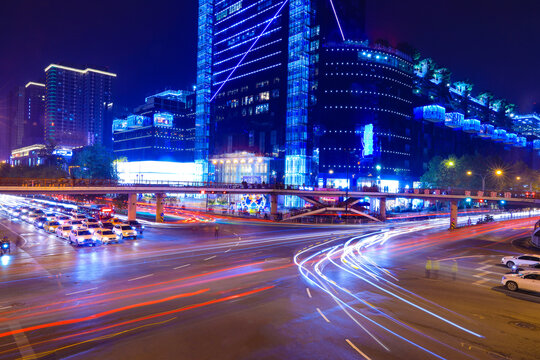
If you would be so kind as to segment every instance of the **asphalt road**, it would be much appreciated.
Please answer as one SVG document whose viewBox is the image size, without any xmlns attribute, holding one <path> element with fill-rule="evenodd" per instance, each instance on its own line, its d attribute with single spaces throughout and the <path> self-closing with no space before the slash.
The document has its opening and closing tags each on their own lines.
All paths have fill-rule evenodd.
<svg viewBox="0 0 540 360">
<path fill-rule="evenodd" d="M 149 228 L 139 240 L 92 248 L 77 248 L 30 226 L 0 218 L 0 230 L 20 234 L 23 240 L 10 256 L 0 258 L 0 359 L 24 358 L 129 359 L 391 359 L 537 359 L 540 352 L 540 296 L 526 293 L 514 294 L 500 288 L 500 278 L 507 270 L 499 264 L 501 256 L 523 252 L 511 242 L 528 234 L 534 220 L 520 219 L 448 232 L 446 219 L 385 226 L 282 226 L 267 224 L 221 224 L 217 239 L 213 224 Z M 425 263 L 428 258 L 439 260 L 440 270 L 426 278 Z M 454 281 L 451 269 L 455 259 L 459 270 Z"/>
</svg>

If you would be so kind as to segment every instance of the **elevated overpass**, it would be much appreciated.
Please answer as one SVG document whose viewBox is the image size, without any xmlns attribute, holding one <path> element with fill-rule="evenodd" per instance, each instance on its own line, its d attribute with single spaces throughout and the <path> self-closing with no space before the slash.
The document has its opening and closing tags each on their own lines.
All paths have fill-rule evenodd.
<svg viewBox="0 0 540 360">
<path fill-rule="evenodd" d="M 271 200 L 271 214 L 276 220 L 278 213 L 278 196 L 296 196 L 312 204 L 313 208 L 306 212 L 295 215 L 287 220 L 323 213 L 327 211 L 349 211 L 369 218 L 376 221 L 386 221 L 386 199 L 404 198 L 419 199 L 435 201 L 446 201 L 451 203 L 450 219 L 451 227 L 455 227 L 457 223 L 457 202 L 467 198 L 489 202 L 502 202 L 529 207 L 540 207 L 540 198 L 532 197 L 528 193 L 506 192 L 490 192 L 458 190 L 421 189 L 402 189 L 397 192 L 382 192 L 375 188 L 369 188 L 350 190 L 327 188 L 317 188 L 297 186 L 277 186 L 206 183 L 187 183 L 177 182 L 120 184 L 115 182 L 102 180 L 34 180 L 24 179 L 24 181 L 16 181 L 9 183 L 0 181 L 0 193 L 18 195 L 43 195 L 64 194 L 68 195 L 83 194 L 128 194 L 128 218 L 134 219 L 136 214 L 136 206 L 137 194 L 156 194 L 156 221 L 162 221 L 163 201 L 165 194 L 253 194 L 268 195 Z M 380 212 L 378 217 L 374 217 L 361 211 L 357 205 L 366 198 L 375 198 L 380 200 Z M 333 206 L 325 203 L 324 198 L 342 199 Z"/>
</svg>

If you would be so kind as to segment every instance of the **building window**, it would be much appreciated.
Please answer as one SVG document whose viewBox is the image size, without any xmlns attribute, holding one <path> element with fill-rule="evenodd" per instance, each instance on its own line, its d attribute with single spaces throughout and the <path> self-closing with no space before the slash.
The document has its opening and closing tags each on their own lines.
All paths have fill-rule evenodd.
<svg viewBox="0 0 540 360">
<path fill-rule="evenodd" d="M 259 101 L 266 101 L 270 99 L 270 96 L 269 91 L 267 91 L 259 93 Z"/>
<path fill-rule="evenodd" d="M 267 103 L 259 105 L 258 104 L 255 108 L 255 112 L 256 114 L 260 114 L 265 113 L 269 111 L 269 104 Z"/>
</svg>

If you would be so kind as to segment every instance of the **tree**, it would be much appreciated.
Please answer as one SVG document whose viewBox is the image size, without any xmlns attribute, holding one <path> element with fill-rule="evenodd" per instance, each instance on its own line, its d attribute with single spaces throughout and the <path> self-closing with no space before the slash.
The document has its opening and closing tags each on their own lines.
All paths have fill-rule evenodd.
<svg viewBox="0 0 540 360">
<path fill-rule="evenodd" d="M 110 152 L 102 145 L 94 145 L 85 147 L 79 152 L 75 156 L 73 163 L 74 168 L 72 173 L 76 178 L 97 179 L 116 179 L 117 175 L 114 167 L 113 166 L 113 158 Z"/>
</svg>

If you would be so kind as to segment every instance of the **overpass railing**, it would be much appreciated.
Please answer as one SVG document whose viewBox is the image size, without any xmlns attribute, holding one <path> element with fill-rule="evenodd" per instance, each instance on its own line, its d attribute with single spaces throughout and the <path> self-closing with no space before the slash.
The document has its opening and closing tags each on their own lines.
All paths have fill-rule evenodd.
<svg viewBox="0 0 540 360">
<path fill-rule="evenodd" d="M 336 188 L 323 188 L 308 186 L 289 185 L 279 184 L 250 184 L 246 182 L 240 183 L 193 182 L 177 181 L 154 181 L 144 180 L 128 183 L 115 180 L 101 179 L 40 179 L 18 178 L 0 178 L 0 186 L 35 187 L 172 187 L 177 188 L 182 187 L 199 188 L 210 191 L 214 189 L 266 189 L 289 190 L 316 191 L 324 191 L 329 193 L 325 196 L 331 196 L 332 191 L 343 191 L 371 193 L 386 193 L 390 195 L 405 194 L 409 197 L 413 194 L 424 195 L 454 195 L 466 197 L 473 197 L 524 198 L 540 199 L 540 193 L 532 192 L 500 191 L 488 191 L 457 189 L 439 189 L 435 188 L 425 189 L 417 189 L 405 188 L 389 190 L 375 186 L 352 187 L 348 189 Z"/>
</svg>

